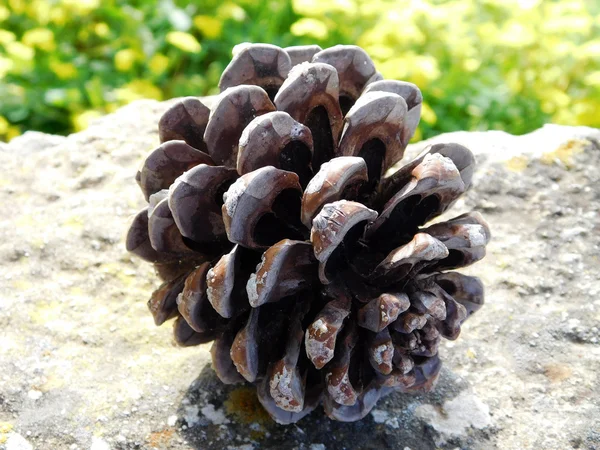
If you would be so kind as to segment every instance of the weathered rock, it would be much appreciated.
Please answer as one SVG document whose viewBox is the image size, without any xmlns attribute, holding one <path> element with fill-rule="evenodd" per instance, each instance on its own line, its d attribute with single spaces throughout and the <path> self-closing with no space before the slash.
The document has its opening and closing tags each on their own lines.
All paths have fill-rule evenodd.
<svg viewBox="0 0 600 450">
<path fill-rule="evenodd" d="M 453 209 L 454 216 L 475 208 L 484 209 L 494 237 L 488 248 L 488 257 L 474 268 L 486 286 L 486 306 L 465 324 L 461 340 L 445 343 L 440 350 L 445 364 L 437 388 L 429 395 L 389 395 L 363 422 L 334 423 L 317 411 L 290 428 L 276 425 L 262 411 L 251 389 L 222 386 L 208 366 L 210 345 L 182 349 L 169 345 L 170 325 L 156 328 L 145 306 L 154 278 L 148 265 L 126 254 L 123 241 L 127 224 L 144 203 L 133 177 L 145 154 L 158 144 L 157 122 L 172 102 L 139 101 L 95 122 L 88 130 L 65 138 L 34 133 L 0 146 L 0 190 L 3 200 L 0 204 L 0 385 L 0 449 L 16 441 L 38 448 L 69 449 L 110 448 L 114 450 L 148 448 L 188 449 L 259 448 L 335 449 L 350 448 L 411 448 L 533 449 L 594 448 L 600 446 L 600 405 L 598 401 L 598 374 L 600 370 L 600 271 L 600 130 L 550 125 L 520 138 L 501 132 L 451 133 L 409 147 L 405 160 L 432 142 L 458 142 L 473 150 L 479 161 L 472 188 Z"/>
<path fill-rule="evenodd" d="M 442 444 L 450 438 L 456 436 L 466 436 L 469 428 L 480 429 L 485 429 L 491 425 L 491 419 L 488 405 L 484 404 L 475 396 L 463 390 L 458 396 L 453 399 L 445 401 L 443 405 L 439 406 L 434 406 L 430 404 L 419 405 L 415 411 L 416 415 L 430 425 L 439 433 L 441 438 L 438 444 Z"/>
</svg>

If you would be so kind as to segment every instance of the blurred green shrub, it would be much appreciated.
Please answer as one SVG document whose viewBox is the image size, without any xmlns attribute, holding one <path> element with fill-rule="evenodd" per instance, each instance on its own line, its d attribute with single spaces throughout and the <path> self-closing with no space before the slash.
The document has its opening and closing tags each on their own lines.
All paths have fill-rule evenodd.
<svg viewBox="0 0 600 450">
<path fill-rule="evenodd" d="M 516 134 L 527 132 L 547 122 L 600 126 L 600 4 L 595 0 L 327 0 L 203 0 L 196 2 L 177 0 L 0 0 L 0 139 L 9 139 L 28 129 L 64 134 L 87 127 L 88 121 L 137 98 L 167 99 L 174 96 L 215 94 L 220 74 L 230 59 L 232 46 L 243 41 L 267 42 L 282 46 L 313 43 L 326 47 L 340 43 L 361 45 L 372 57 L 385 77 L 412 81 L 421 87 L 426 102 L 416 139 L 458 129 L 503 129 Z"/>
</svg>

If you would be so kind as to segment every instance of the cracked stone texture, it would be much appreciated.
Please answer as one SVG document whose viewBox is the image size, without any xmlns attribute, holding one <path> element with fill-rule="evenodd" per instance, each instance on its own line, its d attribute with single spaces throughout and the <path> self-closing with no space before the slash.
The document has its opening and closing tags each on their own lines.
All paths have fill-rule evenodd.
<svg viewBox="0 0 600 450">
<path fill-rule="evenodd" d="M 0 434 L 0 449 L 241 449 L 483 449 L 600 449 L 600 215 L 600 130 L 549 125 L 521 138 L 498 132 L 453 132 L 409 147 L 409 156 L 431 142 L 460 142 L 472 149 L 480 162 L 473 187 L 451 212 L 456 215 L 476 207 L 485 214 L 494 234 L 486 259 L 467 271 L 481 277 L 487 287 L 486 306 L 466 324 L 458 341 L 445 343 L 440 350 L 445 365 L 437 388 L 428 395 L 390 395 L 362 422 L 346 424 L 327 420 L 319 410 L 295 425 L 282 427 L 267 419 L 249 388 L 221 386 L 209 366 L 208 346 L 181 349 L 173 346 L 169 324 L 156 329 L 144 303 L 157 283 L 150 265 L 129 256 L 122 243 L 129 221 L 144 201 L 132 177 L 145 154 L 158 143 L 156 123 L 169 104 L 140 100 L 98 121 L 87 130 L 65 138 L 32 132 L 0 146 L 0 218 Z"/>
</svg>

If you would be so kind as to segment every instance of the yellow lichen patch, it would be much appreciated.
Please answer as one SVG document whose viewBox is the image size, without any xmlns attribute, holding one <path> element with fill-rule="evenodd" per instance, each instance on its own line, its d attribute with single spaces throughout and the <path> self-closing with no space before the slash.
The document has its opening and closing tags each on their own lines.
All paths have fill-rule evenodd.
<svg viewBox="0 0 600 450">
<path fill-rule="evenodd" d="M 515 156 L 506 161 L 506 167 L 510 170 L 516 172 L 521 172 L 525 170 L 527 168 L 529 161 L 526 157 L 522 156 Z"/>
<path fill-rule="evenodd" d="M 499 269 L 504 270 L 508 269 L 511 265 L 509 260 L 507 259 L 499 258 L 496 263 L 496 265 Z"/>
<path fill-rule="evenodd" d="M 29 242 L 32 247 L 42 249 L 45 247 L 46 243 L 46 242 L 43 238 L 37 237 L 32 236 Z"/>
<path fill-rule="evenodd" d="M 67 228 L 76 231 L 81 231 L 83 228 L 84 222 L 82 218 L 78 216 L 72 216 L 68 218 L 62 224 L 64 228 Z"/>
<path fill-rule="evenodd" d="M 73 286 L 69 288 L 69 294 L 73 296 L 83 296 L 84 294 L 84 292 L 82 288 L 78 286 Z"/>
<path fill-rule="evenodd" d="M 572 370 L 569 366 L 560 364 L 549 364 L 545 366 L 544 371 L 545 376 L 553 383 L 559 383 L 569 378 L 572 374 Z"/>
<path fill-rule="evenodd" d="M 64 374 L 57 372 L 46 373 L 46 380 L 43 384 L 39 386 L 39 390 L 43 392 L 47 392 L 61 388 L 65 385 Z M 46 356 L 50 358 L 54 356 L 50 351 Z"/>
<path fill-rule="evenodd" d="M 34 323 L 42 325 L 46 324 L 49 322 L 59 320 L 62 316 L 62 309 L 63 305 L 58 301 L 51 301 L 53 302 L 42 303 L 38 303 L 37 307 L 30 314 L 30 320 Z"/>
<path fill-rule="evenodd" d="M 552 164 L 558 160 L 567 167 L 571 167 L 573 163 L 573 157 L 578 154 L 583 153 L 586 147 L 590 146 L 591 143 L 585 139 L 572 139 L 562 144 L 558 148 L 551 152 L 544 153 L 541 158 L 541 161 L 546 164 Z"/>
<path fill-rule="evenodd" d="M 13 427 L 13 425 L 7 422 L 0 422 L 0 444 L 4 444 L 8 439 L 8 434 L 12 431 Z"/>
<path fill-rule="evenodd" d="M 247 387 L 241 387 L 234 390 L 229 394 L 228 398 L 224 403 L 227 414 L 235 416 L 236 420 L 245 424 L 257 423 L 261 425 L 271 425 L 274 423 L 268 414 L 261 405 L 254 389 Z M 264 437 L 264 433 L 256 431 L 252 438 L 257 439 Z"/>
<path fill-rule="evenodd" d="M 24 279 L 17 279 L 12 281 L 12 286 L 15 290 L 20 291 L 24 291 L 30 289 L 33 285 L 28 281 Z"/>
<path fill-rule="evenodd" d="M 105 263 L 100 266 L 99 270 L 103 273 L 114 277 L 118 280 L 126 287 L 130 286 L 134 283 L 135 279 L 135 272 L 130 269 L 124 268 L 121 264 L 115 263 Z"/>
<path fill-rule="evenodd" d="M 149 435 L 148 442 L 151 448 L 155 448 L 166 447 L 170 442 L 173 437 L 174 433 L 174 429 L 166 429 L 156 432 L 154 432 Z"/>
<path fill-rule="evenodd" d="M 37 222 L 32 215 L 27 214 L 19 217 L 14 221 L 15 226 L 18 228 L 22 228 L 33 227 L 37 225 Z"/>
</svg>

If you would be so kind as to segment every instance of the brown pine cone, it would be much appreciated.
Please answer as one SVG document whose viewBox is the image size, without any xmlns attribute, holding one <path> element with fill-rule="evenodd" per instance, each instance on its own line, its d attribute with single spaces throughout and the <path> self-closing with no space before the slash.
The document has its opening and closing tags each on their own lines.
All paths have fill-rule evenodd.
<svg viewBox="0 0 600 450">
<path fill-rule="evenodd" d="M 184 98 L 169 109 L 159 121 L 160 146 L 150 153 L 136 177 L 149 206 L 135 217 L 127 238 L 127 250 L 154 264 L 163 283 L 152 295 L 148 305 L 158 326 L 173 317 L 175 340 L 183 347 L 213 341 L 211 352 L 215 371 L 224 383 L 255 382 L 260 402 L 278 423 L 296 422 L 322 403 L 329 418 L 349 422 L 365 417 L 381 396 L 393 390 L 407 392 L 431 389 L 440 371 L 438 348 L 441 337 L 455 340 L 465 319 L 483 305 L 483 288 L 479 279 L 448 270 L 470 265 L 483 257 L 491 232 L 479 213 L 470 213 L 424 228 L 427 222 L 443 213 L 470 187 L 475 162 L 469 150 L 457 144 L 435 144 L 388 178 L 384 173 L 399 161 L 418 124 L 422 98 L 419 89 L 411 83 L 383 80 L 366 53 L 356 46 L 338 46 L 325 50 L 312 46 L 283 49 L 267 44 L 244 45 L 223 73 L 220 83 L 222 92 L 210 110 L 197 98 Z"/>
</svg>

